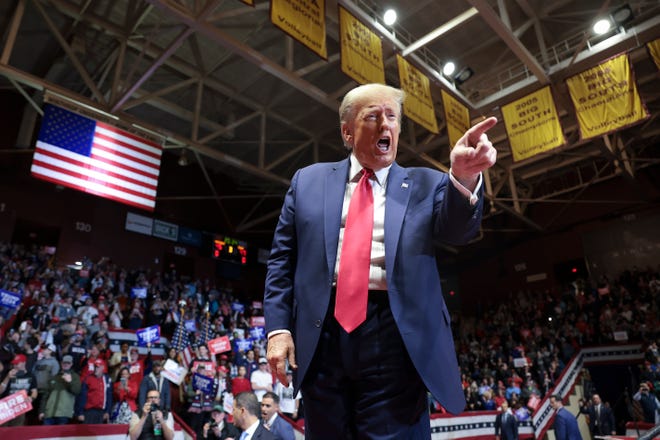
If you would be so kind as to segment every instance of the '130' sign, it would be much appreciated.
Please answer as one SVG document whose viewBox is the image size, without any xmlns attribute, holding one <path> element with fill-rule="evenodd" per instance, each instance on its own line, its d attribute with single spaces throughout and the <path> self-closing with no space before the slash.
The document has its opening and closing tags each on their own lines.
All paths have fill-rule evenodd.
<svg viewBox="0 0 660 440">
<path fill-rule="evenodd" d="M 92 225 L 88 223 L 82 222 L 77 221 L 76 223 L 75 221 L 75 227 L 76 231 L 86 232 L 88 233 L 92 231 Z"/>
</svg>

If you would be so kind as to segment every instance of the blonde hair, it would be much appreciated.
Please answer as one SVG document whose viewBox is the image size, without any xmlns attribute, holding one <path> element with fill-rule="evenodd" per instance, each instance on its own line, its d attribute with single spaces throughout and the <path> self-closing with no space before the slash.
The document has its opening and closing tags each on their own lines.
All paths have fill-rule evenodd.
<svg viewBox="0 0 660 440">
<path fill-rule="evenodd" d="M 356 108 L 355 103 L 366 96 L 377 94 L 382 94 L 394 100 L 399 105 L 399 117 L 401 117 L 402 106 L 405 99 L 405 92 L 400 89 L 386 85 L 377 83 L 370 83 L 372 84 L 361 85 L 349 91 L 344 97 L 339 108 L 340 126 L 354 118 Z"/>
</svg>

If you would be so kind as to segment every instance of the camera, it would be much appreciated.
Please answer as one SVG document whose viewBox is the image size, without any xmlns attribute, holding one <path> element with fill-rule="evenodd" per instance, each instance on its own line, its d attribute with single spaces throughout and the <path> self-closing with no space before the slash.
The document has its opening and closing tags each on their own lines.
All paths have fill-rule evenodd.
<svg viewBox="0 0 660 440">
<path fill-rule="evenodd" d="M 158 405 L 154 403 L 152 403 L 150 408 L 150 412 L 152 412 L 152 413 L 159 410 L 160 409 Z"/>
</svg>

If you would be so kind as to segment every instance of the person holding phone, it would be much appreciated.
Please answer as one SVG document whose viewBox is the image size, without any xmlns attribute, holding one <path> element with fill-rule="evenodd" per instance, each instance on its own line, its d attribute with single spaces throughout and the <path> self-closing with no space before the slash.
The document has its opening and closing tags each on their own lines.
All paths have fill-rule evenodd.
<svg viewBox="0 0 660 440">
<path fill-rule="evenodd" d="M 110 419 L 111 423 L 120 424 L 125 424 L 129 422 L 133 412 L 137 410 L 137 405 L 136 401 L 138 394 L 138 387 L 134 381 L 130 380 L 130 373 L 128 367 L 123 367 L 119 372 L 118 378 L 113 387 L 113 400 L 115 403 L 112 410 Z"/>
<path fill-rule="evenodd" d="M 61 369 L 58 373 L 48 381 L 41 403 L 39 411 L 39 420 L 43 421 L 44 425 L 62 425 L 71 423 L 75 407 L 75 401 L 81 390 L 81 381 L 80 377 L 76 372 L 72 370 L 73 357 L 69 355 L 64 355 L 60 364 Z"/>
</svg>

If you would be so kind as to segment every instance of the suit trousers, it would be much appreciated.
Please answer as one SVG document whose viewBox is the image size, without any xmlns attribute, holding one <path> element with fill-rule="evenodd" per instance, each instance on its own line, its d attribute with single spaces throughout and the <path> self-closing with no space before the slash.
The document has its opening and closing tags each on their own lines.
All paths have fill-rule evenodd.
<svg viewBox="0 0 660 440">
<path fill-rule="evenodd" d="M 426 388 L 410 359 L 391 312 L 386 291 L 369 291 L 366 321 L 349 334 L 340 326 L 334 317 L 335 296 L 333 292 L 328 313 L 324 321 L 319 343 L 307 375 L 301 386 L 303 402 L 305 409 L 305 436 L 311 440 L 414 439 L 430 439 L 430 423 Z"/>
</svg>

